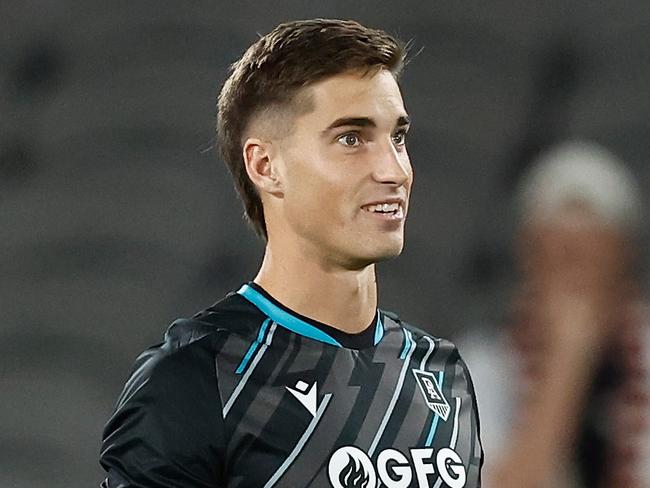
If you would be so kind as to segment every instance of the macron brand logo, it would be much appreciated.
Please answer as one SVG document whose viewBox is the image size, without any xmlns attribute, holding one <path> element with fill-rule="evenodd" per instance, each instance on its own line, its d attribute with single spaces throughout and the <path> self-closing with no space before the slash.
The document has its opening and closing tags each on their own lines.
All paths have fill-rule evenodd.
<svg viewBox="0 0 650 488">
<path fill-rule="evenodd" d="M 295 388 L 285 387 L 311 414 L 313 418 L 316 416 L 317 406 L 317 393 L 316 382 L 313 383 L 310 388 L 306 382 L 300 380 L 296 383 Z"/>
<path fill-rule="evenodd" d="M 444 421 L 447 421 L 451 409 L 441 390 L 440 386 L 434 374 L 427 371 L 412 369 L 418 384 L 426 402 L 430 409 L 437 413 Z"/>
</svg>

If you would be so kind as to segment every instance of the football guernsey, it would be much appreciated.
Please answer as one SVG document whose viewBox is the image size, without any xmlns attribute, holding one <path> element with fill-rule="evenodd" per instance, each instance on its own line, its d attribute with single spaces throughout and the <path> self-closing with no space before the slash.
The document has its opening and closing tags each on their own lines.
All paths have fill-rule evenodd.
<svg viewBox="0 0 650 488">
<path fill-rule="evenodd" d="M 453 343 L 433 337 L 399 319 L 396 314 L 378 309 L 370 327 L 358 334 L 348 334 L 299 314 L 282 305 L 257 284 L 249 282 L 192 318 L 176 320 L 168 329 L 163 342 L 140 355 L 105 428 L 100 462 L 108 474 L 101 486 L 105 488 L 190 488 L 277 488 L 332 487 L 340 488 L 479 487 L 482 456 L 476 400 L 470 374 Z"/>
</svg>

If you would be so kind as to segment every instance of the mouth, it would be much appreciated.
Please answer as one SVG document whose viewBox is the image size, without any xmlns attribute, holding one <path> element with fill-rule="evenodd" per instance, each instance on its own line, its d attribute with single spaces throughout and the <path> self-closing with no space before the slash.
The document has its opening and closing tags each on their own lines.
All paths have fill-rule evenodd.
<svg viewBox="0 0 650 488">
<path fill-rule="evenodd" d="M 390 221 L 401 221 L 405 218 L 404 206 L 404 202 L 400 200 L 391 200 L 393 201 L 378 202 L 362 206 L 361 209 L 365 212 L 378 219 Z"/>
</svg>

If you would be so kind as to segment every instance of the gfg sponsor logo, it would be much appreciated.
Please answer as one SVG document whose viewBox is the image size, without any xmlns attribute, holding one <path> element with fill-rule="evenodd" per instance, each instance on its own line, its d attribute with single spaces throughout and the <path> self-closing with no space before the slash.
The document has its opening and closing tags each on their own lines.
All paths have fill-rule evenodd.
<svg viewBox="0 0 650 488">
<path fill-rule="evenodd" d="M 369 456 L 362 450 L 354 446 L 344 446 L 334 452 L 329 461 L 328 472 L 331 485 L 335 488 L 377 488 L 379 480 L 387 488 L 409 488 L 415 477 L 419 488 L 429 488 L 433 483 L 428 477 L 437 475 L 450 488 L 464 488 L 466 481 L 466 472 L 460 456 L 452 448 L 443 448 L 434 454 L 433 448 L 424 448 L 410 449 L 410 460 L 401 452 L 395 449 L 386 449 L 379 453 L 375 466 Z"/>
</svg>

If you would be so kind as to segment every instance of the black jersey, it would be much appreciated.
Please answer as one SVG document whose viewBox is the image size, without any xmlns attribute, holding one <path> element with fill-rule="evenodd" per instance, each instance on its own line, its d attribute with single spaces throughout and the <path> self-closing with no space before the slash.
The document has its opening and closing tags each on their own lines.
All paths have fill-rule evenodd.
<svg viewBox="0 0 650 488">
<path fill-rule="evenodd" d="M 378 310 L 371 326 L 359 334 L 346 334 L 288 309 L 251 281 L 191 319 L 179 319 L 169 327 L 163 343 L 147 350 L 139 357 L 104 431 L 100 462 L 108 473 L 102 488 L 148 487 L 205 488 L 336 487 L 390 488 L 423 487 L 478 488 L 482 458 L 477 407 L 470 375 L 455 346 L 400 321 L 394 313 Z"/>
</svg>

